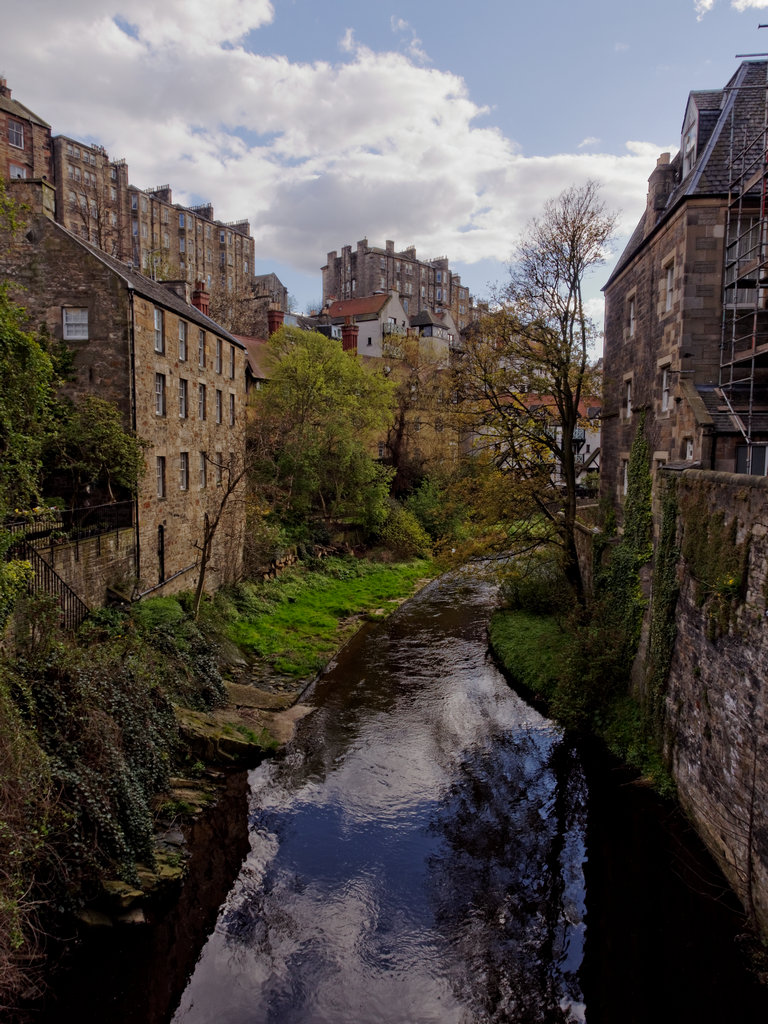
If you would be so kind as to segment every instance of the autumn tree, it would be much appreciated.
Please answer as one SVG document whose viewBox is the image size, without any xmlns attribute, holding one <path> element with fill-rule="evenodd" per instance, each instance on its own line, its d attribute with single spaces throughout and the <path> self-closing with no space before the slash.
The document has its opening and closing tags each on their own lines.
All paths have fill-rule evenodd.
<svg viewBox="0 0 768 1024">
<path fill-rule="evenodd" d="M 268 382 L 254 396 L 249 437 L 257 486 L 280 516 L 296 524 L 340 518 L 365 526 L 373 526 L 384 517 L 391 473 L 375 460 L 372 449 L 377 437 L 383 434 L 391 417 L 393 385 L 380 368 L 373 369 L 343 350 L 340 341 L 317 333 L 284 326 L 270 338 L 271 369 Z"/>
<path fill-rule="evenodd" d="M 585 403 L 599 393 L 589 356 L 598 332 L 587 311 L 583 289 L 586 276 L 603 263 L 616 218 L 603 205 L 596 182 L 573 186 L 545 204 L 543 215 L 532 220 L 514 253 L 509 280 L 493 310 L 469 333 L 456 378 L 465 430 L 475 438 L 475 445 L 497 469 L 519 481 L 519 491 L 549 531 L 545 534 L 561 546 L 565 573 L 578 600 L 583 600 L 583 585 L 576 550 L 577 464 L 574 438 L 584 419 Z M 561 486 L 554 487 L 554 467 Z"/>
</svg>

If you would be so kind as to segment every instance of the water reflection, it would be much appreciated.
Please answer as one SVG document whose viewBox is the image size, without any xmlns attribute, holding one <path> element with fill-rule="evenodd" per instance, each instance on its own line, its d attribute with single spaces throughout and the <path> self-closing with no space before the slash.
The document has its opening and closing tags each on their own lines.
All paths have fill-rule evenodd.
<svg viewBox="0 0 768 1024">
<path fill-rule="evenodd" d="M 584 945 L 584 881 L 585 782 L 578 757 L 549 723 L 520 701 L 486 659 L 486 622 L 494 588 L 458 578 L 433 585 L 386 624 L 353 642 L 315 691 L 316 711 L 306 719 L 285 759 L 257 769 L 252 778 L 251 851 L 221 912 L 174 1019 L 187 1024 L 202 1022 L 440 1022 L 577 1021 L 585 1018 L 578 976 Z"/>
</svg>

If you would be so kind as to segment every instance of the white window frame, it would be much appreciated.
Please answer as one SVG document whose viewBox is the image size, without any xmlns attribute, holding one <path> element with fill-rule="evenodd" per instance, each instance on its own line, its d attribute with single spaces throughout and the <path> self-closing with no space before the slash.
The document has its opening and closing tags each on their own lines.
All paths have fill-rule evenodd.
<svg viewBox="0 0 768 1024">
<path fill-rule="evenodd" d="M 199 489 L 207 489 L 207 453 L 204 451 L 199 451 Z"/>
<path fill-rule="evenodd" d="M 9 145 L 15 148 L 21 149 L 25 149 L 24 130 L 24 124 L 9 119 L 8 122 L 7 134 Z"/>
<path fill-rule="evenodd" d="M 215 420 L 216 424 L 222 424 L 222 409 L 223 405 L 222 392 L 220 389 L 216 389 L 215 402 Z"/>
<path fill-rule="evenodd" d="M 669 365 L 661 367 L 662 373 L 662 379 L 661 386 L 662 390 L 661 405 L 662 412 L 665 412 L 669 410 L 670 398 L 670 369 Z"/>
<path fill-rule="evenodd" d="M 164 314 L 162 309 L 155 307 L 154 312 L 154 351 L 160 354 L 164 354 L 165 350 L 164 325 Z"/>
<path fill-rule="evenodd" d="M 205 368 L 206 362 L 206 333 L 203 329 L 199 329 L 198 344 L 198 364 L 200 368 Z"/>
<path fill-rule="evenodd" d="M 235 376 L 235 349 L 234 345 L 230 345 L 229 356 L 229 378 L 234 380 Z"/>
<path fill-rule="evenodd" d="M 189 487 L 189 453 L 183 450 L 179 455 L 179 489 L 182 491 L 188 491 Z"/>
<path fill-rule="evenodd" d="M 665 273 L 665 312 L 669 312 L 672 308 L 673 304 L 674 284 L 674 260 L 670 260 L 664 267 Z"/>
<path fill-rule="evenodd" d="M 220 338 L 216 338 L 215 361 L 214 369 L 217 374 L 221 374 L 222 370 L 222 342 Z"/>
<path fill-rule="evenodd" d="M 236 420 L 236 408 L 235 397 L 234 393 L 230 392 L 229 395 L 229 426 L 234 427 Z"/>
<path fill-rule="evenodd" d="M 187 361 L 187 323 L 180 319 L 178 324 L 179 342 L 179 361 Z"/>
<path fill-rule="evenodd" d="M 188 414 L 188 383 L 187 379 L 179 378 L 179 418 L 186 419 Z"/>
<path fill-rule="evenodd" d="M 88 340 L 89 336 L 88 309 L 83 307 L 62 307 L 62 335 L 64 340 Z"/>
<path fill-rule="evenodd" d="M 631 338 L 635 336 L 636 328 L 636 298 L 633 294 L 628 301 L 629 337 Z"/>
<path fill-rule="evenodd" d="M 156 456 L 156 481 L 157 497 L 161 499 L 166 498 L 166 461 L 165 456 Z"/>
<path fill-rule="evenodd" d="M 155 378 L 155 415 L 163 418 L 166 414 L 166 379 L 165 375 L 156 371 Z"/>
<path fill-rule="evenodd" d="M 9 168 L 9 178 L 12 180 L 23 180 L 27 178 L 27 168 L 21 165 L 10 163 Z"/>
<path fill-rule="evenodd" d="M 198 388 L 198 419 L 202 421 L 206 420 L 206 411 L 207 413 L 206 405 L 207 401 L 206 386 L 204 383 L 199 383 Z"/>
</svg>

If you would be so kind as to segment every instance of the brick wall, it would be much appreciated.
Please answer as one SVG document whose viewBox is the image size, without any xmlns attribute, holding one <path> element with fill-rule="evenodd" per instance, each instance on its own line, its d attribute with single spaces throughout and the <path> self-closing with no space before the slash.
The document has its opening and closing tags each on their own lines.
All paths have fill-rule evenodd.
<svg viewBox="0 0 768 1024">
<path fill-rule="evenodd" d="M 108 587 L 130 596 L 136 579 L 135 542 L 134 528 L 127 528 L 76 543 L 61 544 L 38 551 L 45 560 L 89 608 L 101 607 L 105 602 Z"/>
</svg>

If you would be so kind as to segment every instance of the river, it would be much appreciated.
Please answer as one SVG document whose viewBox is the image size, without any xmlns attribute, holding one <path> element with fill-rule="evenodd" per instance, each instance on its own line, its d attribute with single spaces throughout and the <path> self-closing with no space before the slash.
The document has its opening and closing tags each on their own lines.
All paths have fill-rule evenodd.
<svg viewBox="0 0 768 1024">
<path fill-rule="evenodd" d="M 250 773 L 249 850 L 173 1013 L 173 1024 L 461 1024 L 578 1022 L 624 1024 L 768 1020 L 768 995 L 745 971 L 734 940 L 740 922 L 721 880 L 678 815 L 600 755 L 574 744 L 514 692 L 487 656 L 487 622 L 496 597 L 493 585 L 464 573 L 433 582 L 385 623 L 358 633 L 306 698 L 312 707 L 285 754 Z"/>
<path fill-rule="evenodd" d="M 38 1022 L 92 1024 L 495 1024 L 665 1024 L 748 1024 L 768 1021 L 768 992 L 747 972 L 738 943 L 742 917 L 722 878 L 678 812 L 591 745 L 575 744 L 513 692 L 487 655 L 487 624 L 496 600 L 495 586 L 466 573 L 436 580 L 384 622 L 363 628 L 304 698 L 311 708 L 283 755 L 231 780 L 214 813 L 196 825 L 190 874 L 178 902 L 154 912 L 151 925 L 88 932 L 72 948 Z"/>
</svg>

